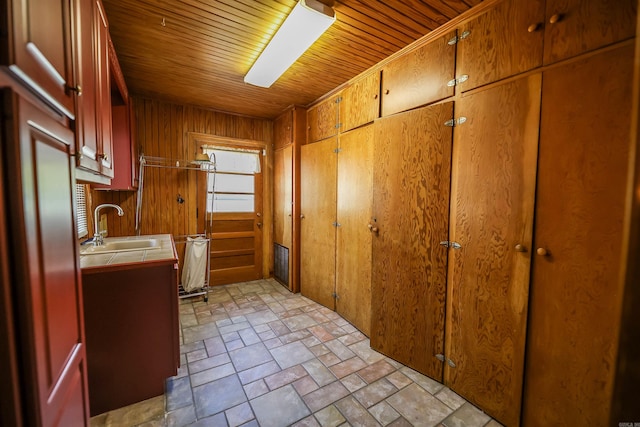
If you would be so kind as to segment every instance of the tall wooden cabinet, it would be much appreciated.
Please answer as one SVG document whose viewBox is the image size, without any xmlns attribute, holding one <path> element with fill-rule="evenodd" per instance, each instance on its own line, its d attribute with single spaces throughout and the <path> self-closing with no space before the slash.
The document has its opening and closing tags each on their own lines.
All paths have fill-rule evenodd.
<svg viewBox="0 0 640 427">
<path fill-rule="evenodd" d="M 523 424 L 529 426 L 566 425 L 608 425 L 615 369 L 621 308 L 620 268 L 628 157 L 634 48 L 630 44 L 544 72 L 543 80 L 538 180 L 531 293 Z"/>
<path fill-rule="evenodd" d="M 518 425 L 522 391 L 535 190 L 541 83 L 541 74 L 537 74 L 463 96 L 455 105 L 456 118 L 466 117 L 466 121 L 454 130 L 447 308 L 444 383 L 507 425 Z"/>
<path fill-rule="evenodd" d="M 306 110 L 298 105 L 287 110 L 276 119 L 274 123 L 274 249 L 274 276 L 293 292 L 298 292 L 300 288 L 300 174 L 300 150 L 306 136 Z"/>
<path fill-rule="evenodd" d="M 371 313 L 371 270 L 372 208 L 374 141 L 374 125 L 368 125 L 339 136 L 339 147 L 337 172 L 336 241 L 336 260 L 335 285 L 336 311 L 366 335 L 370 335 Z"/>
<path fill-rule="evenodd" d="M 336 225 L 336 191 L 337 169 L 337 137 L 332 137 L 316 143 L 301 146 L 301 221 L 301 258 L 300 291 L 303 295 L 331 309 L 335 309 Z"/>
<path fill-rule="evenodd" d="M 442 379 L 443 366 L 436 356 L 444 352 L 444 332 L 447 252 L 440 242 L 447 240 L 449 223 L 449 202 L 452 129 L 444 124 L 453 117 L 453 103 L 445 103 L 396 115 L 376 121 L 372 227 L 373 238 L 372 251 L 372 302 L 371 347 L 438 380 Z"/>
<path fill-rule="evenodd" d="M 73 185 L 75 164 L 71 155 L 74 144 L 74 137 L 66 117 L 46 107 L 22 88 L 13 86 L 0 72 L 0 86 L 4 87 L 2 95 L 2 193 L 11 195 L 11 203 L 4 206 L 6 221 L 2 234 L 6 239 L 7 252 L 3 252 L 3 268 L 8 266 L 8 271 L 3 271 L 2 291 L 4 295 L 12 295 L 12 318 L 10 323 L 8 348 L 1 349 L 20 362 L 2 367 L 20 390 L 19 394 L 7 395 L 3 387 L 3 413 L 6 409 L 17 425 L 50 426 L 73 426 L 88 425 L 88 403 L 81 282 L 79 272 L 75 226 Z"/>
</svg>

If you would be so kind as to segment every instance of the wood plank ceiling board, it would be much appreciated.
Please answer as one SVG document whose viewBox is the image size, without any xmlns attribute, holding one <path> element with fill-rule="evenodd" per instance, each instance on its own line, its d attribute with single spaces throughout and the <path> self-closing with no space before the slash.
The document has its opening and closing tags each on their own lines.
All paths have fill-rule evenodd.
<svg viewBox="0 0 640 427">
<path fill-rule="evenodd" d="M 243 77 L 296 3 L 296 0 L 103 0 L 109 22 L 111 35 L 129 91 L 134 95 L 180 104 L 196 106 L 243 115 L 273 119 L 290 105 L 307 105 L 443 24 L 481 2 L 480 0 L 320 0 L 336 9 L 337 22 L 268 89 L 244 84 Z"/>
</svg>

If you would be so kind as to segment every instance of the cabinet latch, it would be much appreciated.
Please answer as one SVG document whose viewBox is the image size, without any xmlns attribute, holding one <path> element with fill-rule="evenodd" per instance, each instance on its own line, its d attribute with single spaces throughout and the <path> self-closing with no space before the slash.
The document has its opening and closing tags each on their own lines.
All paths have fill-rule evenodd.
<svg viewBox="0 0 640 427">
<path fill-rule="evenodd" d="M 340 299 L 339 295 L 335 292 L 334 291 L 331 295 L 333 298 L 337 300 L 338 299 Z"/>
<path fill-rule="evenodd" d="M 341 225 L 341 224 L 337 222 L 333 222 L 332 225 L 336 227 L 340 227 Z"/>
<path fill-rule="evenodd" d="M 461 32 L 463 33 L 459 36 L 455 36 L 448 41 L 449 46 L 450 45 L 454 45 L 458 43 L 458 41 L 463 40 L 470 36 L 471 32 L 467 30 L 468 31 Z"/>
<path fill-rule="evenodd" d="M 460 117 L 457 119 L 451 119 L 445 122 L 444 125 L 450 127 L 454 127 L 462 124 L 466 122 L 468 118 L 464 117 Z"/>
<path fill-rule="evenodd" d="M 441 361 L 442 362 L 446 361 L 445 360 L 445 356 L 442 354 L 436 354 L 435 356 L 437 360 Z"/>
<path fill-rule="evenodd" d="M 464 82 L 468 80 L 469 78 L 470 77 L 466 74 L 464 74 L 457 78 L 451 80 L 447 82 L 447 86 L 450 87 L 452 87 Z"/>
<path fill-rule="evenodd" d="M 340 128 L 342 124 L 341 123 L 337 123 L 334 127 L 335 129 L 339 129 Z"/>
<path fill-rule="evenodd" d="M 337 154 L 341 152 L 343 150 L 340 148 L 336 148 L 332 151 Z"/>
<path fill-rule="evenodd" d="M 441 240 L 440 245 L 441 245 L 448 248 L 450 247 L 454 249 L 460 249 L 461 247 L 461 246 L 458 242 L 442 241 Z"/>
</svg>

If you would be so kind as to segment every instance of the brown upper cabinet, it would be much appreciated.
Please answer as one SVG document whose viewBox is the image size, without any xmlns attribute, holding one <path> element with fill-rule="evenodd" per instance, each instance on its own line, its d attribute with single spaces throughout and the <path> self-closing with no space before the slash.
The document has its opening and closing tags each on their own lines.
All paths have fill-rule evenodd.
<svg viewBox="0 0 640 427">
<path fill-rule="evenodd" d="M 544 30 L 545 39 L 544 48 L 544 65 L 549 64 L 626 39 L 634 37 L 636 20 L 637 0 L 597 0 L 593 1 L 575 0 L 547 0 Z"/>
<path fill-rule="evenodd" d="M 465 91 L 517 74 L 542 66 L 543 38 L 544 0 L 521 1 L 517 0 L 505 0 L 485 13 L 470 20 L 458 28 L 456 80 L 461 90 Z"/>
<path fill-rule="evenodd" d="M 343 90 L 342 100 L 339 104 L 340 114 L 340 132 L 345 132 L 365 124 L 372 122 L 375 118 L 379 117 L 380 105 L 380 72 L 375 72 L 353 83 Z"/>
<path fill-rule="evenodd" d="M 339 105 L 341 93 L 338 93 L 310 108 L 307 112 L 307 122 L 308 128 L 307 139 L 307 143 L 311 143 L 325 139 L 336 135 L 338 131 Z"/>
<path fill-rule="evenodd" d="M 13 0 L 8 8 L 13 14 L 8 18 L 13 25 L 13 30 L 9 35 L 9 58 L 2 58 L 2 65 L 9 65 L 9 69 L 24 83 L 29 86 L 55 108 L 73 120 L 75 114 L 74 101 L 74 92 L 80 91 L 73 74 L 73 54 L 71 21 L 72 17 L 71 1 L 31 0 Z"/>
<path fill-rule="evenodd" d="M 454 78 L 455 62 L 455 46 L 449 43 L 455 35 L 455 31 L 428 43 L 388 63 L 382 70 L 382 116 L 386 116 L 440 100 L 453 95 L 455 88 L 448 83 Z"/>
<path fill-rule="evenodd" d="M 287 146 L 293 143 L 293 124 L 294 120 L 293 115 L 293 110 L 287 110 L 275 119 L 274 124 L 274 149 L 278 150 L 279 149 Z"/>
</svg>

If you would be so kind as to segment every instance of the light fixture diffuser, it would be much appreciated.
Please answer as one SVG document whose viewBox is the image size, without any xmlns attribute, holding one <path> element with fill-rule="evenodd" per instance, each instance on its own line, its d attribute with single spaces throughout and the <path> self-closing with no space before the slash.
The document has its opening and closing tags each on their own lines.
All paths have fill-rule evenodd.
<svg viewBox="0 0 640 427">
<path fill-rule="evenodd" d="M 335 13 L 333 9 L 315 0 L 299 0 L 299 1 L 245 76 L 244 81 L 252 85 L 269 88 L 335 21 Z"/>
</svg>

